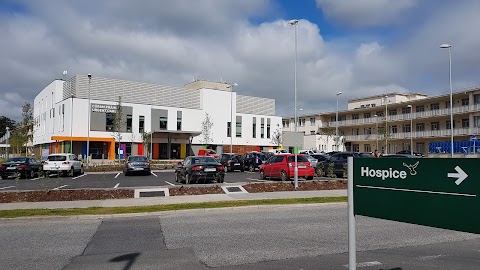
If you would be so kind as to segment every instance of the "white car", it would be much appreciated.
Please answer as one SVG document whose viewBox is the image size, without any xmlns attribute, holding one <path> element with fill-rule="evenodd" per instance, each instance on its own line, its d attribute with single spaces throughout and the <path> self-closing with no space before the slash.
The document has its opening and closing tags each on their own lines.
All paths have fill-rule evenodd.
<svg viewBox="0 0 480 270">
<path fill-rule="evenodd" d="M 83 163 L 79 160 L 77 156 L 73 154 L 63 153 L 58 154 L 53 154 L 49 155 L 47 159 L 43 163 L 43 170 L 47 175 L 53 174 L 73 176 L 77 173 L 82 175 L 84 172 L 84 168 Z"/>
</svg>

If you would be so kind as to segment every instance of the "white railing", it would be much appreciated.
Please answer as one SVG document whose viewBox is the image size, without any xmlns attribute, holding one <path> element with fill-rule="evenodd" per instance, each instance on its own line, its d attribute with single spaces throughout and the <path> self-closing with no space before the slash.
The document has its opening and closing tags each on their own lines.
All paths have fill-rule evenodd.
<svg viewBox="0 0 480 270">
<path fill-rule="evenodd" d="M 388 138 L 388 140 L 403 139 L 411 139 L 409 138 L 418 139 L 422 138 L 443 137 L 451 137 L 451 130 L 444 129 L 442 130 L 437 130 L 423 131 L 411 132 L 391 133 Z M 364 134 L 362 135 L 348 135 L 344 136 L 345 141 L 374 141 L 379 140 L 383 140 L 386 138 L 381 134 Z M 480 134 L 480 128 L 454 128 L 454 136 L 468 136 Z"/>
</svg>

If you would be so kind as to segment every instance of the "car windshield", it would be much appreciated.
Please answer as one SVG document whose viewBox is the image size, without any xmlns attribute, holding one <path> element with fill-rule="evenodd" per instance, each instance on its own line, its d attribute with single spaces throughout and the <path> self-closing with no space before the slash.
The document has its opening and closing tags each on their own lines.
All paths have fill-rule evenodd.
<svg viewBox="0 0 480 270">
<path fill-rule="evenodd" d="M 216 159 L 215 158 L 206 156 L 207 157 L 198 157 L 192 158 L 191 162 L 192 164 L 205 163 L 218 163 Z"/>
<path fill-rule="evenodd" d="M 216 152 L 212 150 L 213 151 L 208 151 L 208 154 L 216 154 Z"/>
<path fill-rule="evenodd" d="M 24 163 L 26 162 L 26 158 L 24 157 L 18 157 L 16 158 L 10 158 L 6 161 L 9 162 L 13 162 L 11 163 L 15 162 L 15 163 L 17 162 Z"/>
<path fill-rule="evenodd" d="M 49 156 L 47 160 L 50 161 L 66 161 L 66 156 L 60 155 L 52 155 L 50 156 Z"/>
<path fill-rule="evenodd" d="M 129 162 L 146 162 L 149 160 L 144 156 L 130 156 L 128 159 Z"/>
<path fill-rule="evenodd" d="M 298 155 L 297 158 L 297 162 L 309 162 L 307 158 L 306 157 L 302 155 Z M 295 162 L 295 156 L 289 156 L 288 158 L 288 162 Z"/>
</svg>

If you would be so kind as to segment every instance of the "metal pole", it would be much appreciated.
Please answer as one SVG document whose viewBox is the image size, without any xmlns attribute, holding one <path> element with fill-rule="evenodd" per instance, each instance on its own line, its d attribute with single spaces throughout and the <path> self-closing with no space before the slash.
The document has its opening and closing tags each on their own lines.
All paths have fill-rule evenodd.
<svg viewBox="0 0 480 270">
<path fill-rule="evenodd" d="M 411 132 L 410 130 L 411 134 L 411 155 L 413 155 L 413 118 L 411 115 Z"/>
<path fill-rule="evenodd" d="M 71 124 L 70 131 L 70 152 L 72 155 L 73 151 L 73 110 L 74 100 L 74 96 L 72 93 L 71 98 L 72 98 L 71 107 L 70 114 L 71 112 L 71 121 L 70 126 Z"/>
<path fill-rule="evenodd" d="M 379 138 L 378 134 L 379 136 L 378 131 L 378 116 L 379 115 L 375 114 L 376 120 L 376 148 L 377 152 L 379 150 L 378 147 L 379 149 L 378 144 L 378 136 Z"/>
<path fill-rule="evenodd" d="M 450 110 L 451 130 L 451 158 L 453 158 L 454 154 L 454 131 L 453 112 L 453 97 L 452 78 L 452 72 L 451 50 L 451 46 L 448 47 L 449 57 L 449 75 L 450 95 Z"/>
<path fill-rule="evenodd" d="M 233 84 L 231 87 L 231 95 L 230 93 L 231 101 L 231 107 L 230 114 L 231 118 L 230 127 L 230 153 L 233 153 L 233 120 L 233 100 L 232 102 L 233 96 Z"/>
<path fill-rule="evenodd" d="M 294 110 L 295 124 L 294 145 L 294 158 L 295 162 L 294 173 L 294 188 L 298 190 L 298 162 L 297 164 L 298 158 L 297 137 L 298 126 L 297 107 L 297 28 L 298 20 L 295 20 L 290 22 L 291 25 L 294 25 L 295 29 L 295 43 L 294 48 L 295 52 L 294 71 Z"/>
<path fill-rule="evenodd" d="M 89 168 L 89 151 L 90 133 L 90 121 L 91 103 L 90 97 L 91 79 L 92 75 L 90 74 L 88 74 L 88 107 L 87 130 L 87 142 L 86 161 L 86 168 Z"/>
<path fill-rule="evenodd" d="M 384 129 L 385 135 L 385 149 L 384 154 L 387 154 L 388 150 L 388 96 L 385 96 L 385 104 L 386 108 L 385 115 L 385 131 Z"/>
<path fill-rule="evenodd" d="M 6 148 L 6 158 L 8 161 L 9 157 L 9 146 L 10 148 L 9 144 L 10 130 L 10 128 L 8 127 L 6 127 L 6 145 L 7 143 Z"/>
<path fill-rule="evenodd" d="M 153 160 L 153 131 L 151 131 L 151 135 L 150 146 L 150 159 Z"/>
<path fill-rule="evenodd" d="M 348 157 L 347 160 L 348 180 L 347 184 L 348 188 L 347 195 L 348 193 L 348 252 L 349 256 L 348 269 L 351 270 L 356 270 L 356 244 L 355 227 L 354 204 L 354 194 L 353 190 L 354 186 L 353 179 L 353 164 L 354 160 L 353 157 Z"/>
<path fill-rule="evenodd" d="M 338 128 L 339 124 L 338 119 L 338 103 L 339 95 L 343 94 L 341 93 L 343 92 L 339 92 L 335 95 L 337 95 L 336 102 L 336 119 L 335 117 L 336 125 L 335 133 L 336 139 L 336 151 L 339 151 L 339 143 Z"/>
</svg>

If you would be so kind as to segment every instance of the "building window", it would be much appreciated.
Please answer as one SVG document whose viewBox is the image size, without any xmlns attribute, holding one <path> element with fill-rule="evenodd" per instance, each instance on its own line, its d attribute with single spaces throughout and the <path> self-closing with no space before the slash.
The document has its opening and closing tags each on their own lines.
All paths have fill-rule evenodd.
<svg viewBox="0 0 480 270">
<path fill-rule="evenodd" d="M 464 98 L 463 100 L 462 98 L 462 106 L 468 106 L 469 104 L 469 99 L 468 98 Z"/>
<path fill-rule="evenodd" d="M 462 119 L 462 128 L 469 128 L 469 119 Z"/>
<path fill-rule="evenodd" d="M 440 103 L 434 103 L 430 105 L 432 111 L 433 110 L 439 110 L 440 109 L 439 104 Z"/>
<path fill-rule="evenodd" d="M 451 129 L 451 121 L 449 120 L 446 121 L 446 126 L 448 130 Z M 455 120 L 453 126 L 455 129 Z"/>
<path fill-rule="evenodd" d="M 391 134 L 396 133 L 398 132 L 398 127 L 395 125 L 391 126 L 390 127 L 390 133 L 393 133 Z"/>
<path fill-rule="evenodd" d="M 411 132 L 412 130 L 411 129 L 411 125 L 409 124 L 405 125 L 403 125 L 402 133 L 403 132 Z"/>
<path fill-rule="evenodd" d="M 132 132 L 132 115 L 127 115 L 127 122 L 126 129 L 127 127 L 126 131 L 128 132 Z"/>
<path fill-rule="evenodd" d="M 264 138 L 264 118 L 261 118 L 261 138 Z"/>
<path fill-rule="evenodd" d="M 416 143 L 416 151 L 420 153 L 424 153 L 425 151 L 425 143 L 421 142 L 422 143 Z"/>
<path fill-rule="evenodd" d="M 227 137 L 231 137 L 231 122 L 227 122 Z"/>
<path fill-rule="evenodd" d="M 353 128 L 352 131 L 352 135 L 359 135 L 359 128 Z"/>
<path fill-rule="evenodd" d="M 371 134 L 372 134 L 372 129 L 369 127 L 364 129 L 364 134 L 368 135 Z"/>
<path fill-rule="evenodd" d="M 439 122 L 431 122 L 431 130 L 439 130 L 440 128 Z"/>
<path fill-rule="evenodd" d="M 271 122 L 270 124 L 270 118 L 267 118 L 267 138 L 270 138 L 270 126 Z"/>
<path fill-rule="evenodd" d="M 355 120 L 359 119 L 359 114 L 352 114 L 352 120 Z"/>
<path fill-rule="evenodd" d="M 114 118 L 115 114 L 113 113 L 106 113 L 106 131 L 113 131 L 114 129 Z"/>
<path fill-rule="evenodd" d="M 182 125 L 182 111 L 177 111 L 177 131 L 180 131 L 182 128 L 181 129 Z"/>
<path fill-rule="evenodd" d="M 283 128 L 288 128 L 289 126 L 289 120 L 283 120 L 282 122 Z"/>
<path fill-rule="evenodd" d="M 474 104 L 480 104 L 480 94 L 476 94 L 472 97 L 474 97 Z"/>
<path fill-rule="evenodd" d="M 383 111 L 379 111 L 377 112 L 376 113 L 377 117 L 383 117 L 384 116 L 384 112 Z"/>
<path fill-rule="evenodd" d="M 255 138 L 256 138 L 256 117 L 253 117 L 252 133 L 252 137 Z M 283 125 L 285 128 L 285 122 L 287 122 L 287 128 L 288 126 L 288 121 L 283 121 Z"/>
<path fill-rule="evenodd" d="M 299 119 L 298 122 L 299 120 L 298 126 L 305 126 L 305 118 L 299 118 Z"/>
<path fill-rule="evenodd" d="M 145 117 L 143 116 L 139 116 L 139 133 L 141 133 L 145 132 Z"/>
<path fill-rule="evenodd" d="M 364 118 L 371 118 L 371 113 L 364 113 Z"/>
<path fill-rule="evenodd" d="M 389 110 L 389 114 L 390 116 L 395 115 L 397 115 L 397 110 L 395 109 L 391 109 L 393 110 Z"/>
<path fill-rule="evenodd" d="M 424 105 L 419 105 L 421 106 L 416 106 L 416 112 L 421 112 L 425 111 L 425 109 Z"/>
<path fill-rule="evenodd" d="M 425 131 L 425 124 L 423 123 L 417 123 L 416 126 L 416 131 Z"/>
<path fill-rule="evenodd" d="M 411 107 L 405 107 L 407 108 L 402 108 L 402 114 L 407 114 L 411 113 Z"/>
<path fill-rule="evenodd" d="M 236 116 L 236 137 L 241 137 L 242 135 L 242 116 Z"/>
<path fill-rule="evenodd" d="M 365 144 L 364 147 L 364 152 L 372 152 L 371 147 L 371 145 L 369 144 Z"/>
<path fill-rule="evenodd" d="M 310 126 L 314 126 L 315 124 L 315 119 L 316 118 L 312 117 L 310 119 Z"/>
<path fill-rule="evenodd" d="M 448 108 L 446 109 L 450 108 L 450 101 L 446 101 L 445 104 L 445 108 Z"/>
<path fill-rule="evenodd" d="M 478 128 L 479 126 L 480 128 L 480 116 L 474 116 L 474 127 Z"/>
<path fill-rule="evenodd" d="M 165 116 L 161 116 L 160 119 L 160 129 L 162 130 L 166 130 L 167 128 L 167 117 Z"/>
<path fill-rule="evenodd" d="M 353 152 L 359 152 L 359 144 L 352 144 L 352 148 Z"/>
</svg>

